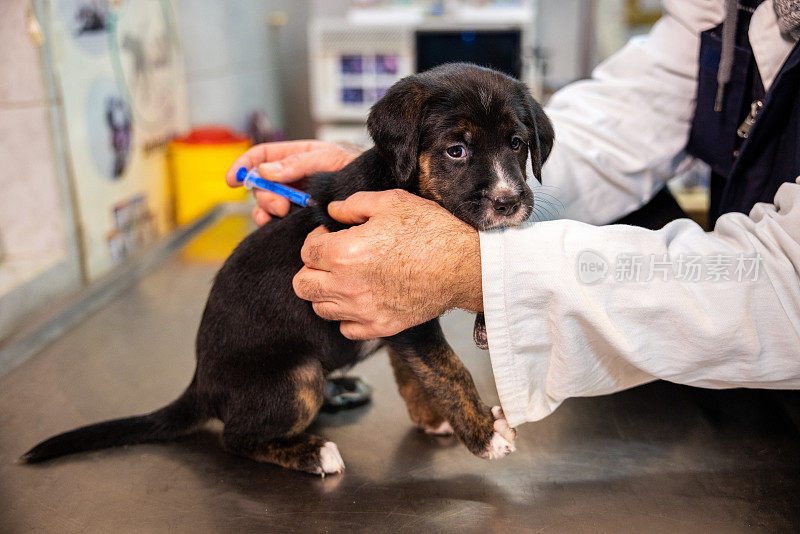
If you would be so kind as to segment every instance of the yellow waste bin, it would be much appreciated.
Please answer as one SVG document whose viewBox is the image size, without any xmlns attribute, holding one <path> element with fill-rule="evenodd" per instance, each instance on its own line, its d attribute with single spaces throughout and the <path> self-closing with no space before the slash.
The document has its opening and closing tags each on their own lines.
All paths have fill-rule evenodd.
<svg viewBox="0 0 800 534">
<path fill-rule="evenodd" d="M 226 185 L 224 178 L 226 172 L 235 159 L 248 149 L 251 144 L 248 137 L 236 134 L 225 128 L 211 127 L 194 130 L 184 137 L 177 138 L 170 143 L 168 148 L 169 166 L 173 195 L 175 222 L 179 225 L 189 222 L 203 215 L 220 202 L 239 201 L 246 199 L 247 191 L 243 188 L 231 188 Z"/>
</svg>

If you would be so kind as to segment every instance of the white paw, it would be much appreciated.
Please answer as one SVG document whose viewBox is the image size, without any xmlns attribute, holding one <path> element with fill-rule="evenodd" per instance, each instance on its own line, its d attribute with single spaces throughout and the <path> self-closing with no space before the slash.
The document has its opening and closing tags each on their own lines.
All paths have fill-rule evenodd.
<svg viewBox="0 0 800 534">
<path fill-rule="evenodd" d="M 341 473 L 345 466 L 336 444 L 332 442 L 327 442 L 319 449 L 320 459 L 320 466 L 317 470 L 317 473 L 323 477 L 327 474 Z"/>
<path fill-rule="evenodd" d="M 454 431 L 452 427 L 448 421 L 442 421 L 438 426 L 434 427 L 423 427 L 426 434 L 434 435 L 439 436 L 448 436 L 453 435 Z"/>
<path fill-rule="evenodd" d="M 488 459 L 494 459 L 501 458 L 515 451 L 514 441 L 516 436 L 516 431 L 508 425 L 501 408 L 498 406 L 492 407 L 492 414 L 495 419 L 493 427 L 494 433 L 487 448 L 481 456 Z"/>
<path fill-rule="evenodd" d="M 485 451 L 481 455 L 482 458 L 489 459 L 494 459 L 501 458 L 515 451 L 514 445 L 506 440 L 503 436 L 496 432 L 493 435 L 489 445 Z"/>
<path fill-rule="evenodd" d="M 495 419 L 494 424 L 494 430 L 499 433 L 508 441 L 513 444 L 516 437 L 516 433 L 515 429 L 511 428 L 508 423 L 500 406 L 494 406 L 491 410 L 492 414 Z"/>
</svg>

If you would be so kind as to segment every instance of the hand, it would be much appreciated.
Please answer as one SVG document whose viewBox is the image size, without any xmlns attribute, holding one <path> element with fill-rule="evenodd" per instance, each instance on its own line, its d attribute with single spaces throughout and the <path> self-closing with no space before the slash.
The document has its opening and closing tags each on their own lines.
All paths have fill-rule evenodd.
<svg viewBox="0 0 800 534">
<path fill-rule="evenodd" d="M 315 172 L 340 170 L 361 153 L 362 149 L 352 145 L 329 143 L 313 140 L 302 140 L 259 144 L 251 148 L 236 160 L 226 173 L 226 182 L 231 187 L 242 186 L 236 179 L 236 171 L 241 167 L 253 168 L 257 165 L 261 177 L 272 181 L 287 183 L 295 182 Z M 267 191 L 253 189 L 257 203 L 252 215 L 254 221 L 260 226 L 269 221 L 272 216 L 284 217 L 290 209 L 290 202 L 285 198 Z"/>
<path fill-rule="evenodd" d="M 324 319 L 341 321 L 341 333 L 350 339 L 366 339 L 389 336 L 438 316 L 448 309 L 457 307 L 478 311 L 482 310 L 480 249 L 478 232 L 435 203 L 401 190 L 375 192 L 358 192 L 344 201 L 330 203 L 328 212 L 336 221 L 358 225 L 332 234 L 321 226 L 309 234 L 301 251 L 304 266 L 293 279 L 293 287 L 298 297 L 311 301 L 315 312 Z"/>
</svg>

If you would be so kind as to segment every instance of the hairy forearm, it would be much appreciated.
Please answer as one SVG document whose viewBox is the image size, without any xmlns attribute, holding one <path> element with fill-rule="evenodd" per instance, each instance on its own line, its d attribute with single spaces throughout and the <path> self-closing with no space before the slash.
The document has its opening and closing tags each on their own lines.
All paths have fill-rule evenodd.
<svg viewBox="0 0 800 534">
<path fill-rule="evenodd" d="M 480 251 L 480 242 L 478 232 L 465 224 L 465 228 L 453 236 L 452 246 L 451 271 L 441 273 L 441 281 L 451 280 L 452 284 L 449 290 L 452 295 L 448 308 L 459 308 L 479 312 L 483 311 L 482 277 Z"/>
</svg>

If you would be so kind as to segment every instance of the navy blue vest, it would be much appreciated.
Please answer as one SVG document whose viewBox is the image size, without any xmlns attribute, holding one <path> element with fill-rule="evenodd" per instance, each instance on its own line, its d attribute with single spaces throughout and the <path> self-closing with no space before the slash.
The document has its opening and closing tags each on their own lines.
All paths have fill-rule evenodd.
<svg viewBox="0 0 800 534">
<path fill-rule="evenodd" d="M 737 28 L 737 42 L 731 79 L 725 90 L 724 109 L 720 112 L 713 111 L 717 89 L 716 79 L 721 49 L 721 25 L 702 34 L 701 39 L 697 103 L 687 148 L 690 154 L 708 163 L 711 167 L 709 228 L 713 228 L 717 218 L 727 212 L 749 213 L 756 202 L 772 202 L 775 194 L 781 184 L 795 180 L 800 174 L 800 47 L 796 44 L 767 93 L 764 90 L 747 35 L 751 13 L 761 0 L 739 0 L 745 9 L 740 10 Z M 746 133 L 736 133 L 754 111 L 758 112 Z"/>
</svg>

